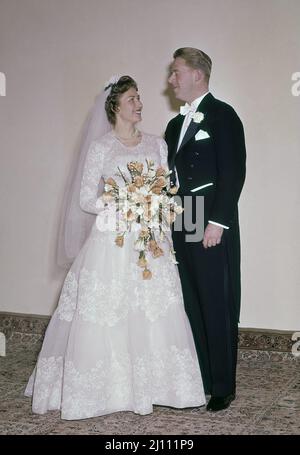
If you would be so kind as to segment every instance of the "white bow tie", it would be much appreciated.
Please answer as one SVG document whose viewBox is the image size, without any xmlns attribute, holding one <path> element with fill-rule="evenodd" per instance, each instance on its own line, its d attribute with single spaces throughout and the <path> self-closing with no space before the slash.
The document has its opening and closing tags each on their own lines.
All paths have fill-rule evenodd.
<svg viewBox="0 0 300 455">
<path fill-rule="evenodd" d="M 185 116 L 186 115 L 190 113 L 193 114 L 195 113 L 197 108 L 195 106 L 189 105 L 187 102 L 185 105 L 180 107 L 180 114 Z"/>
</svg>

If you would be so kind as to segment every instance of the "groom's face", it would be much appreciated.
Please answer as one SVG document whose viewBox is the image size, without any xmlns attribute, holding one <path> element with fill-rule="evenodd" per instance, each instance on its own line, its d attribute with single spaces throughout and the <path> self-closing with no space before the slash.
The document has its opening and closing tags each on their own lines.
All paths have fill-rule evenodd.
<svg viewBox="0 0 300 455">
<path fill-rule="evenodd" d="M 196 70 L 188 66 L 183 58 L 177 57 L 173 62 L 171 66 L 171 71 L 169 76 L 168 81 L 174 91 L 175 95 L 177 99 L 191 103 L 194 98 L 195 84 L 195 80 Z"/>
</svg>

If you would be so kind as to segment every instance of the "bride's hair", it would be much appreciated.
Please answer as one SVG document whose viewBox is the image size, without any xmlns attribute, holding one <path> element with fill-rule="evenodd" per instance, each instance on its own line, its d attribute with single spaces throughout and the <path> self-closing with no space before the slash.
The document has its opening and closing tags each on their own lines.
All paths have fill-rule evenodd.
<svg viewBox="0 0 300 455">
<path fill-rule="evenodd" d="M 109 84 L 104 90 L 111 89 L 109 94 L 107 97 L 105 104 L 105 109 L 109 122 L 113 125 L 115 125 L 116 119 L 116 112 L 119 102 L 120 96 L 131 88 L 138 90 L 137 85 L 133 78 L 129 76 L 123 76 L 115 83 Z"/>
</svg>

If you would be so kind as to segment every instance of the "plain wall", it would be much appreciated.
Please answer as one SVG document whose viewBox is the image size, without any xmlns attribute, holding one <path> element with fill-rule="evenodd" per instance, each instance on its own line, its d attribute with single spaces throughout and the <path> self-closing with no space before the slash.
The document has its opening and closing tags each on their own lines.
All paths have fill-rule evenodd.
<svg viewBox="0 0 300 455">
<path fill-rule="evenodd" d="M 167 69 L 175 49 L 184 46 L 198 47 L 208 53 L 213 61 L 210 89 L 215 96 L 233 105 L 244 123 L 247 146 L 247 179 L 240 201 L 240 217 L 242 244 L 242 327 L 295 330 L 300 328 L 299 232 L 300 220 L 299 209 L 300 135 L 299 130 L 300 96 L 292 96 L 292 74 L 300 70 L 300 0 L 185 0 L 46 0 L 0 0 L 0 71 L 6 75 L 6 96 L 0 96 L 1 198 L 0 253 L 1 311 L 48 315 L 54 311 L 65 274 L 55 263 L 56 236 L 63 191 L 81 127 L 96 95 L 113 73 L 129 74 L 136 78 L 144 105 L 142 130 L 161 135 L 169 119 L 176 115 L 165 93 Z"/>
</svg>

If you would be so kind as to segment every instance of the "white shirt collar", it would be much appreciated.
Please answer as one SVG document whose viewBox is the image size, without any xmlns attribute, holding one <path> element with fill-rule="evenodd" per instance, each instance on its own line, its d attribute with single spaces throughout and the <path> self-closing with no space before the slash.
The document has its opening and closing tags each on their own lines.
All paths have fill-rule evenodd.
<svg viewBox="0 0 300 455">
<path fill-rule="evenodd" d="M 202 95 L 194 100 L 191 104 L 191 106 L 195 108 L 196 109 L 197 109 L 200 103 L 209 92 L 208 90 L 207 92 Z"/>
</svg>

